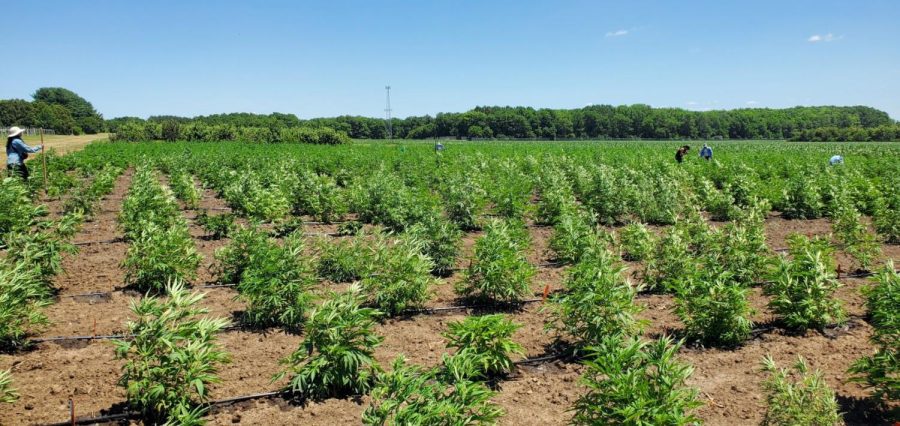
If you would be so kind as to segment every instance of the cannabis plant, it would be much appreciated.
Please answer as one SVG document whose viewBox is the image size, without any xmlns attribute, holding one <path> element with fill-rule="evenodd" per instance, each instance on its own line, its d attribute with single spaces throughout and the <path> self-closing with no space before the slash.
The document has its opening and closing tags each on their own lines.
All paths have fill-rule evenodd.
<svg viewBox="0 0 900 426">
<path fill-rule="evenodd" d="M 873 216 L 873 224 L 877 232 L 887 244 L 900 244 L 900 195 L 895 191 L 891 194 L 886 196 L 877 202 Z"/>
<path fill-rule="evenodd" d="M 472 231 L 480 228 L 479 216 L 484 210 L 486 203 L 486 192 L 478 183 L 475 178 L 459 173 L 448 177 L 446 181 L 440 186 L 440 192 L 443 199 L 443 203 L 448 219 L 463 231 Z"/>
<path fill-rule="evenodd" d="M 183 170 L 173 170 L 170 174 L 169 186 L 176 197 L 182 201 L 187 208 L 194 209 L 198 207 L 202 195 L 194 180 L 193 176 Z"/>
<path fill-rule="evenodd" d="M 10 370 L 0 370 L 0 403 L 13 403 L 19 398 L 19 394 L 12 384 L 12 379 Z"/>
<path fill-rule="evenodd" d="M 408 233 L 421 241 L 424 254 L 431 258 L 434 264 L 432 271 L 435 275 L 446 276 L 451 274 L 456 265 L 462 233 L 453 223 L 441 216 L 437 211 L 427 215 L 418 223 L 409 228 Z"/>
<path fill-rule="evenodd" d="M 450 383 L 443 382 L 435 370 L 428 370 L 407 363 L 406 359 L 401 356 L 394 360 L 391 371 L 380 373 L 370 394 L 371 402 L 363 414 L 362 421 L 365 425 L 439 425 L 494 424 L 503 414 L 503 410 L 489 400 L 496 394 L 482 383 L 463 380 Z"/>
<path fill-rule="evenodd" d="M 317 260 L 316 271 L 319 277 L 337 283 L 344 283 L 359 280 L 372 266 L 371 257 L 371 251 L 360 238 L 331 240 L 323 238 L 316 241 Z"/>
<path fill-rule="evenodd" d="M 293 201 L 294 214 L 305 214 L 325 223 L 330 223 L 335 220 L 340 220 L 347 211 L 347 203 L 335 179 L 330 176 L 316 174 L 309 170 L 305 170 L 297 175 L 297 183 L 291 190 Z"/>
<path fill-rule="evenodd" d="M 822 199 L 821 190 L 817 182 L 813 179 L 804 177 L 802 173 L 798 173 L 790 178 L 784 191 L 783 198 L 783 204 L 781 207 L 782 214 L 785 218 L 792 219 L 815 219 L 823 216 L 825 212 L 825 204 Z"/>
<path fill-rule="evenodd" d="M 875 236 L 868 232 L 865 225 L 860 220 L 860 214 L 854 207 L 839 209 L 832 218 L 832 225 L 833 233 L 836 238 L 843 246 L 844 251 L 852 257 L 861 269 L 868 270 L 875 259 L 880 256 L 881 250 L 880 243 L 876 240 Z"/>
<path fill-rule="evenodd" d="M 38 330 L 47 323 L 46 316 L 41 312 L 41 308 L 50 304 L 50 292 L 47 286 L 42 283 L 38 274 L 31 265 L 21 262 L 11 264 L 7 261 L 1 261 L 0 266 L 0 349 L 15 349 L 25 344 L 25 339 L 28 334 Z"/>
<path fill-rule="evenodd" d="M 604 337 L 619 333 L 629 336 L 639 334 L 645 324 L 634 317 L 643 310 L 643 306 L 633 303 L 637 290 L 623 275 L 624 267 L 616 263 L 610 253 L 603 251 L 593 256 L 583 259 L 569 270 L 565 283 L 565 290 L 551 297 L 550 302 L 545 309 L 549 311 L 551 317 L 544 326 L 549 330 L 556 331 L 558 339 L 566 339 L 577 348 L 582 348 L 599 345 Z"/>
<path fill-rule="evenodd" d="M 214 267 L 214 271 L 219 277 L 219 281 L 223 283 L 239 283 L 241 277 L 244 271 L 251 262 L 251 256 L 266 245 L 268 238 L 265 233 L 254 227 L 246 228 L 241 226 L 233 234 L 229 244 L 216 250 L 215 255 L 216 263 Z"/>
<path fill-rule="evenodd" d="M 749 289 L 734 279 L 729 272 L 722 273 L 699 273 L 690 278 L 679 290 L 676 297 L 676 312 L 685 326 L 685 333 L 689 338 L 713 345 L 736 345 L 746 340 L 750 335 L 753 325 L 750 317 L 753 313 L 748 300 Z"/>
<path fill-rule="evenodd" d="M 668 230 L 656 247 L 653 254 L 646 263 L 644 268 L 643 277 L 648 289 L 652 291 L 662 291 L 673 292 L 682 286 L 683 282 L 693 271 L 696 267 L 695 262 L 691 255 L 690 239 L 686 232 L 676 225 Z"/>
<path fill-rule="evenodd" d="M 478 361 L 477 370 L 471 378 L 488 378 L 500 376 L 510 372 L 514 366 L 510 356 L 517 355 L 524 355 L 524 348 L 512 340 L 513 335 L 522 325 L 509 320 L 502 313 L 494 315 L 471 316 L 462 321 L 455 321 L 448 324 L 449 331 L 442 335 L 448 340 L 447 348 L 456 348 L 457 355 L 471 355 Z"/>
<path fill-rule="evenodd" d="M 274 240 L 266 243 L 250 256 L 250 263 L 243 272 L 237 289 L 239 293 L 238 298 L 246 302 L 247 308 L 242 318 L 247 324 L 259 327 L 282 326 L 292 329 L 297 329 L 302 325 L 305 313 L 310 309 L 312 302 L 311 288 L 317 283 L 312 266 L 303 255 L 304 244 L 300 232 L 287 237 L 282 245 L 278 245 Z"/>
<path fill-rule="evenodd" d="M 474 258 L 467 270 L 465 280 L 457 284 L 456 292 L 466 297 L 480 297 L 499 302 L 516 302 L 531 293 L 530 283 L 536 269 L 528 263 L 524 253 L 525 249 L 520 230 L 505 222 L 495 220 L 489 223 L 484 236 L 475 243 Z"/>
<path fill-rule="evenodd" d="M 6 243 L 8 248 L 7 260 L 13 262 L 24 262 L 33 268 L 43 282 L 49 283 L 52 277 L 62 272 L 62 255 L 77 253 L 77 247 L 48 231 L 38 231 L 29 233 L 15 233 L 6 235 Z"/>
<path fill-rule="evenodd" d="M 195 220 L 205 231 L 212 239 L 217 240 L 224 238 L 229 237 L 236 227 L 234 214 L 230 213 L 225 213 L 217 215 L 209 215 L 207 210 L 201 210 L 197 215 Z"/>
<path fill-rule="evenodd" d="M 624 338 L 614 335 L 604 338 L 599 346 L 593 348 L 584 363 L 587 369 L 581 381 L 589 390 L 576 401 L 572 409 L 575 413 L 571 423 L 579 425 L 613 424 L 620 425 L 687 425 L 699 423 L 699 419 L 691 413 L 703 403 L 697 400 L 698 391 L 685 385 L 693 370 L 690 366 L 676 361 L 676 354 L 680 345 L 665 337 L 648 344 L 636 338 Z"/>
<path fill-rule="evenodd" d="M 162 290 L 164 283 L 174 280 L 188 280 L 196 276 L 196 271 L 202 258 L 196 249 L 185 225 L 182 224 L 163 229 L 152 223 L 146 223 L 144 227 L 134 238 L 126 253 L 126 257 L 122 265 L 126 272 L 125 277 L 126 284 L 142 292 Z"/>
<path fill-rule="evenodd" d="M 273 381 L 290 377 L 286 390 L 303 399 L 315 399 L 352 394 L 365 394 L 372 388 L 380 368 L 373 358 L 374 349 L 384 340 L 373 331 L 374 324 L 381 313 L 374 309 L 360 307 L 364 299 L 358 286 L 353 285 L 344 294 L 334 294 L 320 306 L 312 310 L 304 326 L 305 336 L 298 349 L 281 362 L 286 368 L 274 376 Z"/>
<path fill-rule="evenodd" d="M 566 214 L 559 218 L 549 243 L 550 248 L 555 254 L 555 260 L 565 263 L 574 263 L 593 252 L 604 250 L 613 242 L 611 237 L 593 224 L 591 218 L 585 214 Z"/>
<path fill-rule="evenodd" d="M 834 293 L 840 285 L 834 272 L 833 249 L 826 240 L 819 238 L 810 240 L 801 235 L 792 235 L 789 240 L 791 258 L 781 255 L 771 281 L 765 288 L 765 292 L 772 297 L 769 303 L 770 307 L 788 327 L 797 329 L 820 328 L 830 324 L 842 322 L 846 316 L 839 300 L 834 297 Z"/>
<path fill-rule="evenodd" d="M 777 367 L 772 357 L 766 356 L 763 361 L 763 368 L 770 376 L 763 382 L 763 389 L 766 394 L 767 409 L 762 424 L 769 425 L 826 426 L 840 425 L 844 423 L 839 413 L 834 391 L 829 388 L 825 382 L 820 371 L 810 372 L 806 363 L 802 357 L 798 357 L 798 361 L 794 364 L 793 371 Z"/>
<path fill-rule="evenodd" d="M 563 216 L 575 213 L 578 209 L 578 205 L 571 185 L 561 170 L 555 169 L 549 171 L 542 177 L 539 190 L 540 197 L 537 206 L 536 221 L 541 224 L 548 225 L 555 225 L 559 220 Z"/>
<path fill-rule="evenodd" d="M 28 191 L 20 179 L 16 178 L 7 177 L 0 180 L 0 243 L 6 234 L 13 231 L 23 231 L 27 230 L 36 218 L 47 214 L 45 206 L 34 206 Z"/>
<path fill-rule="evenodd" d="M 494 211 L 497 215 L 507 219 L 519 220 L 523 219 L 530 201 L 533 189 L 531 180 L 521 171 L 512 160 L 503 160 L 498 163 L 493 171 L 494 173 L 488 193 L 488 199 L 493 203 Z"/>
<path fill-rule="evenodd" d="M 866 305 L 870 322 L 873 327 L 873 333 L 870 339 L 876 349 L 874 354 L 858 359 L 849 370 L 855 375 L 853 380 L 873 389 L 873 393 L 877 401 L 885 407 L 900 400 L 900 309 L 900 275 L 896 272 L 893 262 L 888 262 L 875 277 L 877 285 L 864 288 L 867 301 Z M 900 415 L 900 408 L 894 407 L 894 415 Z"/>
<path fill-rule="evenodd" d="M 369 273 L 362 279 L 361 284 L 370 302 L 388 315 L 397 315 L 409 309 L 420 307 L 427 300 L 430 289 L 434 284 L 434 279 L 430 274 L 434 267 L 432 260 L 423 253 L 425 243 L 414 236 L 408 235 L 393 241 L 380 240 L 376 242 L 371 260 L 372 266 Z"/>
<path fill-rule="evenodd" d="M 619 233 L 619 244 L 622 250 L 622 259 L 629 261 L 641 261 L 649 259 L 655 249 L 657 243 L 654 235 L 642 223 L 632 223 L 621 229 Z"/>
<path fill-rule="evenodd" d="M 118 340 L 114 342 L 116 358 L 125 360 L 119 385 L 125 388 L 130 408 L 140 411 L 148 422 L 196 423 L 204 411 L 202 405 L 208 398 L 208 385 L 219 382 L 216 375 L 219 365 L 229 361 L 229 357 L 216 342 L 217 334 L 230 323 L 224 318 L 208 318 L 207 310 L 198 306 L 205 295 L 187 291 L 181 282 L 174 281 L 166 285 L 167 299 L 148 297 L 131 303 L 131 310 L 137 318 L 127 323 L 127 333 L 134 336 L 131 340 Z"/>
</svg>

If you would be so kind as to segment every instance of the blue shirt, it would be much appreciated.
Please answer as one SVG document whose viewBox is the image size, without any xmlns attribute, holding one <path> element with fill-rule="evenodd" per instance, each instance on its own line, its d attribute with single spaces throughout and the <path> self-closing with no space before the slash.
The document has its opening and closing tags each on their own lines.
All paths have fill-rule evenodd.
<svg viewBox="0 0 900 426">
<path fill-rule="evenodd" d="M 699 154 L 701 158 L 711 158 L 713 154 L 712 148 L 707 146 L 707 147 L 702 148 Z"/>
<path fill-rule="evenodd" d="M 30 147 L 23 142 L 21 138 L 15 138 L 7 147 L 6 151 L 7 157 L 7 165 L 16 164 L 24 164 L 24 160 L 28 158 L 28 153 L 35 153 L 41 150 L 41 146 L 34 147 Z"/>
<path fill-rule="evenodd" d="M 829 163 L 830 165 L 843 164 L 844 160 L 842 156 L 838 155 L 835 155 L 830 158 Z"/>
</svg>

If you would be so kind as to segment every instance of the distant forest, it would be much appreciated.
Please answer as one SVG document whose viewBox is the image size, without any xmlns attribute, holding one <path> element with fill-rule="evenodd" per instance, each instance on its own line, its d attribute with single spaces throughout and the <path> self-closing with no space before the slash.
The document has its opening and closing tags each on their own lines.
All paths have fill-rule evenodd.
<svg viewBox="0 0 900 426">
<path fill-rule="evenodd" d="M 455 138 L 464 139 L 561 139 L 584 138 L 607 139 L 779 139 L 810 141 L 900 141 L 900 125 L 885 112 L 866 106 L 826 106 L 777 109 L 758 108 L 706 111 L 692 111 L 676 108 L 655 108 L 642 104 L 618 106 L 594 105 L 578 109 L 536 109 L 528 107 L 477 107 L 464 113 L 443 113 L 392 120 L 393 137 L 401 139 Z M 300 133 L 285 130 L 300 128 L 330 128 L 356 139 L 384 139 L 388 137 L 384 119 L 356 116 L 302 119 L 292 114 L 275 113 L 269 114 L 233 113 L 194 117 L 154 116 L 148 118 L 124 117 L 104 120 L 91 103 L 72 91 L 62 88 L 39 88 L 31 101 L 18 99 L 0 100 L 0 127 L 17 126 L 49 128 L 61 134 L 110 132 L 117 133 L 123 125 L 130 137 L 162 138 L 174 137 L 189 140 L 206 140 L 212 138 L 238 139 L 255 136 L 261 141 L 278 142 L 283 134 L 295 139 Z M 319 132 L 319 136 L 331 141 L 337 136 Z"/>
<path fill-rule="evenodd" d="M 626 106 L 597 105 L 576 109 L 536 109 L 528 107 L 477 107 L 465 113 L 440 113 L 435 116 L 416 116 L 392 120 L 393 137 L 402 139 L 456 138 L 515 139 L 563 139 L 578 138 L 621 139 L 758 139 L 887 141 L 900 139 L 900 126 L 883 111 L 863 106 L 840 107 L 832 106 L 774 109 L 760 108 L 698 112 L 674 108 L 656 108 L 639 104 Z M 302 120 L 292 114 L 268 114 L 231 113 L 196 117 L 154 116 L 146 120 L 132 117 L 116 118 L 107 122 L 111 130 L 124 123 L 136 124 L 173 122 L 183 125 L 225 126 L 278 129 L 296 127 L 327 127 L 343 132 L 355 139 L 383 139 L 388 137 L 384 119 L 379 118 L 348 116 Z"/>
</svg>

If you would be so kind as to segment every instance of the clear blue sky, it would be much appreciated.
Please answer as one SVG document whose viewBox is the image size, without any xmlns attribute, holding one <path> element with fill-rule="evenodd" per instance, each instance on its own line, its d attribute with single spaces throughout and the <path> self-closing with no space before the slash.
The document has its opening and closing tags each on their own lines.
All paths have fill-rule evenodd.
<svg viewBox="0 0 900 426">
<path fill-rule="evenodd" d="M 645 104 L 701 110 L 749 107 L 784 107 L 798 105 L 870 105 L 900 119 L 900 0 L 794 1 L 486 1 L 14 1 L 0 0 L 4 65 L 0 69 L 0 98 L 26 98 L 41 86 L 64 86 L 86 97 L 105 117 L 171 114 L 190 116 L 223 112 L 294 113 L 303 118 L 342 115 L 383 116 L 385 83 L 393 86 L 392 99 L 395 117 L 467 110 L 477 105 L 518 105 L 572 109 L 591 104 Z"/>
</svg>

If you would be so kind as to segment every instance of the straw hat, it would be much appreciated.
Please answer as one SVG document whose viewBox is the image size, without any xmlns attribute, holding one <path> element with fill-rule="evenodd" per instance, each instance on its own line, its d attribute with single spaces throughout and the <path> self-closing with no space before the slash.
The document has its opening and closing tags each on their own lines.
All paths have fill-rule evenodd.
<svg viewBox="0 0 900 426">
<path fill-rule="evenodd" d="M 8 137 L 13 137 L 21 135 L 24 131 L 24 129 L 14 126 L 8 129 Z"/>
</svg>

